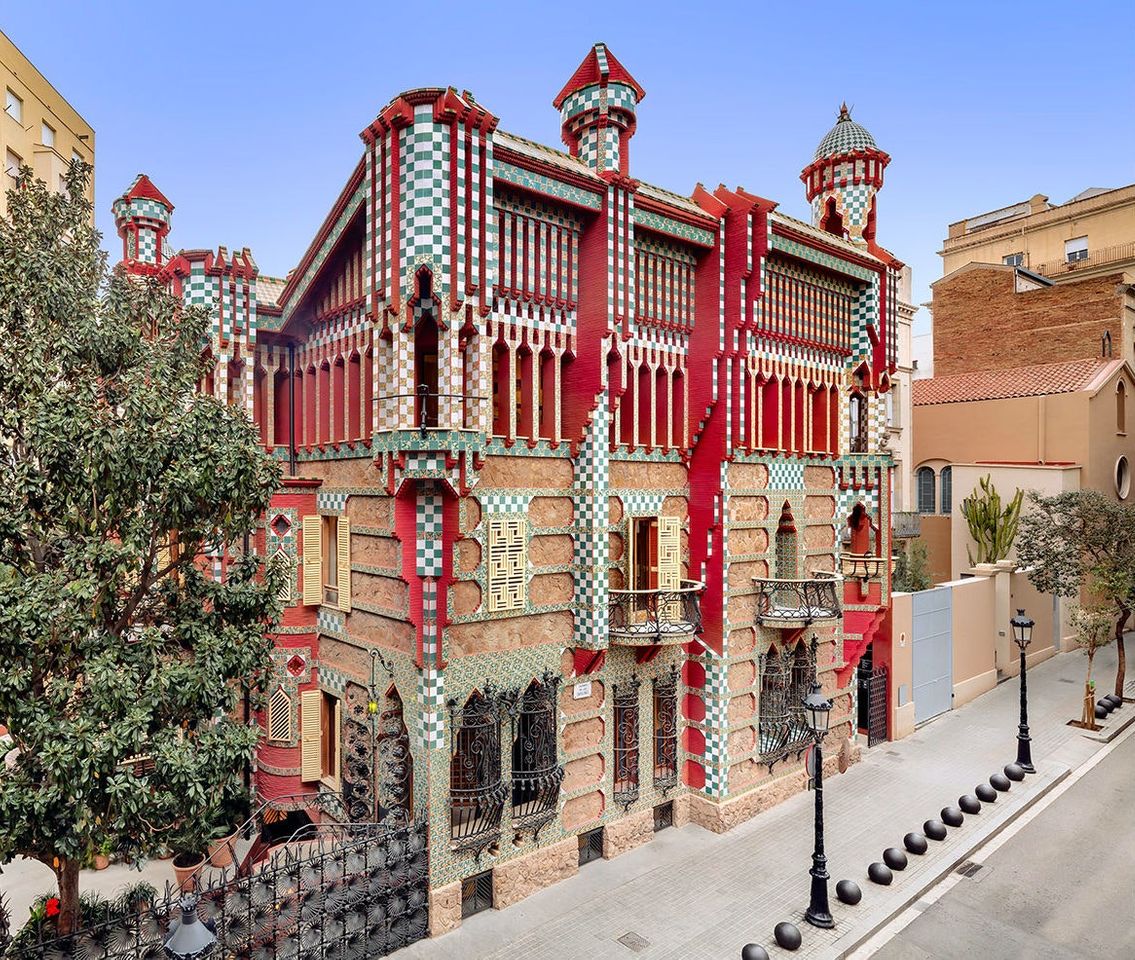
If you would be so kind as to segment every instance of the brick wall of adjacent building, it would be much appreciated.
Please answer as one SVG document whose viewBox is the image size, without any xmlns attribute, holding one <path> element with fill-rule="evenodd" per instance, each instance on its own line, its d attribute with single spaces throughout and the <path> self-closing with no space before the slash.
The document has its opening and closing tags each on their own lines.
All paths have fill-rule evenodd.
<svg viewBox="0 0 1135 960">
<path fill-rule="evenodd" d="M 1130 356 L 1130 336 L 1125 347 L 1122 331 L 1124 310 L 1131 300 L 1130 277 L 1120 273 L 1016 293 L 1015 270 L 997 265 L 972 265 L 934 283 L 933 309 L 934 327 L 934 370 L 936 377 L 982 369 L 999 369 L 1100 356 L 1102 336 L 1111 333 L 1114 357 Z"/>
</svg>

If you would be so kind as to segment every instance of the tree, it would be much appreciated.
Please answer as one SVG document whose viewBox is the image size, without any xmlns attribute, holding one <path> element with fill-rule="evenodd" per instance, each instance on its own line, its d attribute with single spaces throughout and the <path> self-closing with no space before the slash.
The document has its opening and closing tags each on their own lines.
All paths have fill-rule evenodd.
<svg viewBox="0 0 1135 960">
<path fill-rule="evenodd" d="M 1094 686 L 1092 675 L 1094 657 L 1098 649 L 1111 643 L 1114 618 L 1109 610 L 1076 605 L 1072 612 L 1072 621 L 1075 631 L 1075 642 L 1086 654 L 1088 662 L 1081 725 L 1093 730 L 1097 728 L 1095 721 Z"/>
<path fill-rule="evenodd" d="M 0 222 L 0 630 L 3 641 L 0 714 L 19 752 L 13 769 L 0 772 L 0 864 L 20 854 L 40 860 L 55 870 L 60 900 L 58 931 L 67 935 L 77 924 L 79 863 L 106 842 L 138 859 L 178 836 L 208 829 L 222 784 L 241 774 L 259 731 L 236 713 L 243 694 L 255 694 L 271 659 L 265 628 L 277 615 L 283 571 L 242 551 L 278 483 L 278 467 L 259 450 L 256 433 L 245 415 L 197 392 L 210 323 L 206 311 L 185 308 L 158 283 L 109 273 L 84 193 L 89 168 L 75 162 L 66 178 L 67 192 L 53 193 L 25 168 L 8 196 L 8 219 Z M 139 776 L 124 760 L 140 753 L 153 759 L 153 771 Z M 213 579 L 211 557 L 231 550 L 224 579 Z"/>
<path fill-rule="evenodd" d="M 1028 578 L 1038 590 L 1071 598 L 1086 594 L 1096 608 L 1105 607 L 1113 611 L 1113 634 L 1117 643 L 1118 661 L 1115 688 L 1116 695 L 1122 697 L 1126 666 L 1124 631 L 1135 602 L 1135 508 L 1116 502 L 1093 490 L 1080 490 L 1049 496 L 1030 493 L 1029 500 L 1032 509 L 1022 517 L 1017 551 L 1018 563 L 1027 570 Z"/>
<path fill-rule="evenodd" d="M 897 592 L 916 592 L 930 588 L 933 582 L 928 569 L 928 551 L 921 539 L 916 539 L 911 542 L 907 551 L 900 551 L 897 557 L 893 579 L 893 590 Z"/>
</svg>

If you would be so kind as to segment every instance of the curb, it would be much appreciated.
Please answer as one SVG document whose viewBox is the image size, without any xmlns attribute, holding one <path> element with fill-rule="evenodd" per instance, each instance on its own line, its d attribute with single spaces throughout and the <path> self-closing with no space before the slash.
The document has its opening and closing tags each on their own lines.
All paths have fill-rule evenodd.
<svg viewBox="0 0 1135 960">
<path fill-rule="evenodd" d="M 1091 736 L 1087 734 L 1082 735 L 1089 740 L 1105 744 L 1110 743 L 1135 722 L 1135 710 L 1124 721 L 1104 736 Z"/>
<path fill-rule="evenodd" d="M 989 831 L 975 836 L 962 852 L 952 855 L 949 863 L 940 870 L 927 875 L 910 896 L 867 929 L 850 933 L 846 936 L 851 939 L 845 946 L 842 938 L 833 945 L 837 952 L 830 955 L 837 960 L 842 960 L 861 946 L 899 915 L 908 909 L 930 889 L 939 884 L 963 862 L 971 857 L 974 852 L 994 838 L 1072 774 L 1072 768 L 1065 767 L 1039 791 Z M 1135 715 L 1129 722 L 1135 722 Z"/>
</svg>

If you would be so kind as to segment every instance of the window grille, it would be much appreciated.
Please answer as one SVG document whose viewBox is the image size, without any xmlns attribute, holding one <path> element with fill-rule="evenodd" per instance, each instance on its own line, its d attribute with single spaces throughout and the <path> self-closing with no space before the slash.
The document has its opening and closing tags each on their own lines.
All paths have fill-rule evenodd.
<svg viewBox="0 0 1135 960">
<path fill-rule="evenodd" d="M 462 919 L 467 918 L 485 910 L 493 907 L 493 886 L 492 871 L 491 870 L 463 879 L 462 884 Z"/>
<path fill-rule="evenodd" d="M 488 519 L 488 611 L 493 612 L 523 609 L 526 601 L 527 560 L 527 518 L 515 516 L 496 516 Z"/>
<path fill-rule="evenodd" d="M 639 681 L 632 677 L 630 682 L 614 685 L 614 785 L 613 794 L 615 801 L 627 808 L 639 797 L 639 726 L 638 701 Z"/>
<path fill-rule="evenodd" d="M 653 681 L 653 737 L 654 763 L 653 780 L 655 788 L 665 792 L 677 785 L 677 669 L 673 666 L 668 674 Z"/>
<path fill-rule="evenodd" d="M 579 865 L 582 866 L 595 860 L 602 859 L 603 853 L 603 828 L 598 828 L 578 835 Z"/>
<path fill-rule="evenodd" d="M 557 739 L 557 707 L 556 700 L 559 678 L 547 673 L 541 682 L 533 682 L 519 699 L 513 722 L 512 773 L 512 815 L 514 825 L 519 828 L 533 829 L 538 833 L 541 827 L 555 817 L 564 770 L 558 762 Z"/>
<path fill-rule="evenodd" d="M 662 830 L 673 826 L 673 800 L 653 807 L 653 824 L 654 832 L 658 832 Z"/>
<path fill-rule="evenodd" d="M 810 691 L 816 675 L 816 641 L 814 637 L 811 644 L 800 643 L 793 649 L 778 650 L 772 646 L 761 658 L 760 699 L 758 706 L 760 759 L 771 770 L 775 764 L 795 753 L 798 757 L 811 740 L 811 732 L 807 725 L 803 707 L 803 699 Z"/>
<path fill-rule="evenodd" d="M 450 702 L 454 746 L 451 761 L 451 838 L 459 849 L 481 850 L 498 840 L 504 804 L 509 792 L 501 777 L 500 713 L 499 702 L 490 687 L 485 694 L 474 693 L 458 714 L 455 702 Z"/>
<path fill-rule="evenodd" d="M 267 719 L 268 739 L 275 742 L 289 742 L 292 738 L 291 699 L 283 687 L 279 687 L 269 702 Z"/>
</svg>

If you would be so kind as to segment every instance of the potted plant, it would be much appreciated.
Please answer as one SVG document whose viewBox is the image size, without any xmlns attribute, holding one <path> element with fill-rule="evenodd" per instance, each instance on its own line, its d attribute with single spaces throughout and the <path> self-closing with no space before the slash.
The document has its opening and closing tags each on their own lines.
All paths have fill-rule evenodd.
<svg viewBox="0 0 1135 960">
<path fill-rule="evenodd" d="M 105 839 L 94 851 L 92 857 L 94 870 L 104 870 L 109 866 L 112 849 L 109 839 Z"/>
<path fill-rule="evenodd" d="M 248 820 L 250 803 L 248 790 L 238 780 L 223 788 L 222 796 L 211 834 L 209 848 L 209 859 L 212 866 L 222 868 L 231 865 L 233 861 L 234 846 L 239 829 Z"/>
<path fill-rule="evenodd" d="M 186 892 L 190 892 L 196 889 L 198 877 L 206 859 L 205 852 L 207 844 L 207 835 L 200 825 L 193 823 L 184 826 L 171 842 L 174 853 L 172 864 L 179 890 Z"/>
</svg>

